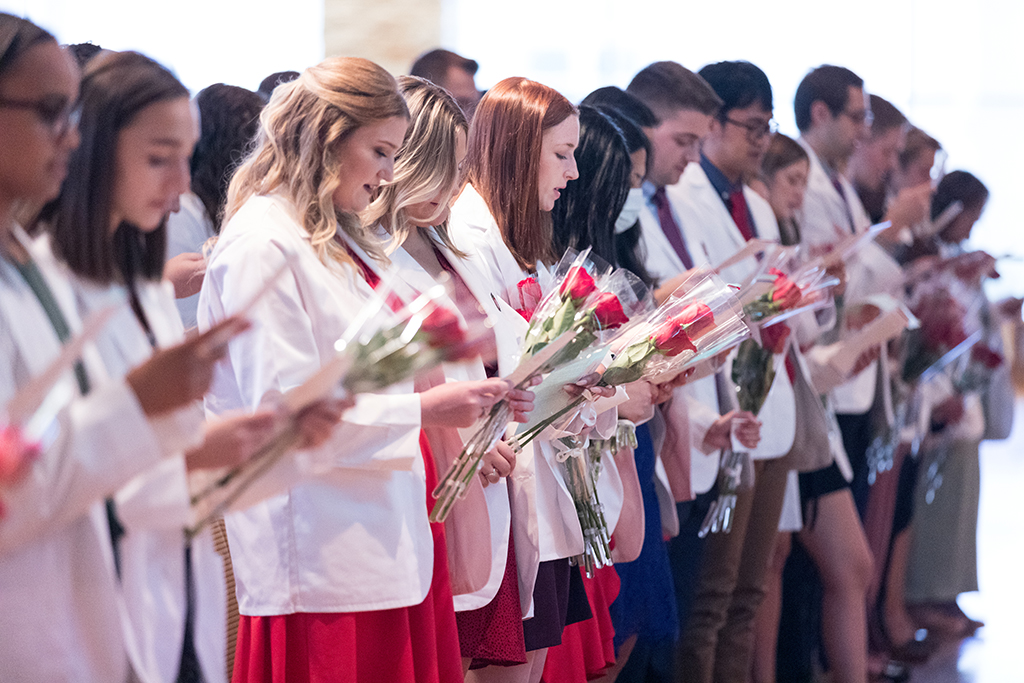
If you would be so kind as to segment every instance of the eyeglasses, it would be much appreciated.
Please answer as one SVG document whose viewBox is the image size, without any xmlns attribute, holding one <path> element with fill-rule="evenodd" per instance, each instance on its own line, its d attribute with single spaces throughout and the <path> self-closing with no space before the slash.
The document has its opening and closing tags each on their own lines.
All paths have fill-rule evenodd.
<svg viewBox="0 0 1024 683">
<path fill-rule="evenodd" d="M 845 116 L 851 120 L 856 125 L 872 126 L 873 120 L 873 112 L 867 109 L 854 112 L 849 112 L 845 110 L 841 111 L 839 115 Z"/>
<path fill-rule="evenodd" d="M 731 124 L 744 129 L 746 133 L 747 140 L 752 143 L 757 143 L 766 136 L 773 134 L 778 130 L 778 123 L 772 119 L 766 122 L 757 121 L 747 122 L 742 122 L 725 116 L 724 121 Z"/>
<path fill-rule="evenodd" d="M 12 108 L 32 111 L 43 124 L 49 128 L 54 137 L 61 137 L 78 124 L 81 112 L 80 108 L 76 102 L 68 102 L 67 99 L 58 95 L 54 95 L 35 101 L 30 101 L 0 98 L 0 108 Z"/>
</svg>

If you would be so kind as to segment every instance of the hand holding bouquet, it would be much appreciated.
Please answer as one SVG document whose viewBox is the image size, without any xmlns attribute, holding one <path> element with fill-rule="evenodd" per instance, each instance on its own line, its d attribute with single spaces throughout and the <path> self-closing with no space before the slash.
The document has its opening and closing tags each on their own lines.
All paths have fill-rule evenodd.
<svg viewBox="0 0 1024 683">
<path fill-rule="evenodd" d="M 530 323 L 524 339 L 518 368 L 509 377 L 516 389 L 525 388 L 538 375 L 551 372 L 576 360 L 584 351 L 601 343 L 610 333 L 629 321 L 630 315 L 644 305 L 622 271 L 611 272 L 607 266 L 595 262 L 587 250 L 581 253 L 569 250 L 556 267 L 551 278 L 528 278 L 518 283 L 516 295 L 520 300 L 517 309 Z M 461 454 L 441 479 L 433 494 L 436 502 L 431 512 L 431 521 L 444 521 L 458 498 L 462 496 L 479 467 L 482 458 L 504 434 L 512 418 L 512 411 L 506 399 L 493 406 L 479 427 L 466 443 Z M 542 392 L 539 386 L 534 393 Z"/>
</svg>

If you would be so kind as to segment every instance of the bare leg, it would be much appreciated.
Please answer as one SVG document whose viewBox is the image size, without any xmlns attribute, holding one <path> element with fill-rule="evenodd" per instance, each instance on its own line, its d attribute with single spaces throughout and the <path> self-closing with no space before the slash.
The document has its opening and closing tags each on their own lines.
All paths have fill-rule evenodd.
<svg viewBox="0 0 1024 683">
<path fill-rule="evenodd" d="M 883 608 L 886 631 L 894 645 L 901 645 L 914 639 L 916 628 L 906 609 L 905 600 L 905 579 L 909 557 L 911 528 L 907 528 L 894 538 L 889 570 L 886 579 L 886 594 Z"/>
<path fill-rule="evenodd" d="M 822 604 L 824 645 L 830 664 L 833 683 L 864 683 L 867 679 L 867 642 L 866 597 L 872 574 L 873 561 L 850 490 L 845 488 L 818 498 L 817 514 L 812 528 L 803 528 L 799 537 L 818 568 L 824 588 Z"/>
<path fill-rule="evenodd" d="M 780 532 L 776 537 L 773 553 L 765 580 L 766 592 L 758 611 L 754 626 L 754 639 L 751 664 L 751 679 L 753 683 L 775 683 L 776 667 L 776 651 L 782 602 L 782 577 L 785 564 L 790 552 L 792 543 L 792 534 L 787 532 Z"/>
<path fill-rule="evenodd" d="M 547 648 L 540 650 L 527 652 L 527 663 L 512 667 L 492 666 L 468 671 L 465 678 L 466 683 L 538 683 L 542 676 L 547 653 Z"/>
</svg>

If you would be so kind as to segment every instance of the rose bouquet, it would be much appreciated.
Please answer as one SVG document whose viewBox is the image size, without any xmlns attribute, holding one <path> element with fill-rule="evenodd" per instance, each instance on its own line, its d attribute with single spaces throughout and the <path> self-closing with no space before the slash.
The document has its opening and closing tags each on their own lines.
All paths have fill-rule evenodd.
<svg viewBox="0 0 1024 683">
<path fill-rule="evenodd" d="M 964 355 L 954 376 L 954 386 L 958 392 L 963 393 L 984 391 L 991 382 L 993 374 L 1003 363 L 1003 356 L 990 348 L 987 344 L 977 343 L 971 347 L 970 352 Z"/>
<path fill-rule="evenodd" d="M 671 377 L 732 347 L 749 336 L 749 330 L 743 319 L 742 311 L 730 287 L 708 268 L 697 270 L 657 309 L 626 329 L 611 343 L 613 358 L 601 375 L 598 385 L 613 387 L 644 379 L 657 383 L 663 378 Z M 538 436 L 547 428 L 572 420 L 571 413 L 586 400 L 586 395 L 573 399 L 563 395 L 561 402 L 544 410 L 534 409 L 535 417 L 516 434 L 517 442 L 521 447 Z"/>
<path fill-rule="evenodd" d="M 578 361 L 582 365 L 598 362 L 603 354 L 602 344 L 644 306 L 643 298 L 636 296 L 636 285 L 623 270 L 612 271 L 589 254 L 589 250 L 580 253 L 569 249 L 551 274 L 540 270 L 538 279 L 529 278 L 518 283 L 516 294 L 522 307 L 517 309 L 530 323 L 524 338 L 518 367 L 510 376 L 516 388 L 523 388 L 538 374 L 550 373 Z M 436 502 L 431 512 L 431 521 L 444 521 L 458 498 L 462 496 L 479 467 L 482 458 L 506 432 L 513 413 L 507 401 L 503 400 L 495 404 L 465 444 L 462 452 L 442 478 L 433 493 Z M 547 390 L 544 383 L 534 389 L 540 402 Z M 582 370 L 574 379 L 588 371 Z"/>
<path fill-rule="evenodd" d="M 244 463 L 217 477 L 192 496 L 192 504 L 203 507 L 206 513 L 187 533 L 193 536 L 212 520 L 221 515 L 258 479 L 299 442 L 298 415 L 306 407 L 322 399 L 349 397 L 361 393 L 380 391 L 394 384 L 411 379 L 445 362 L 456 362 L 475 354 L 475 342 L 469 339 L 458 317 L 440 302 L 447 290 L 446 285 L 436 285 L 390 316 L 379 315 L 387 305 L 385 297 L 376 296 L 364 306 L 343 337 L 335 345 L 336 355 L 303 384 L 289 391 L 282 397 L 281 406 L 286 415 L 283 425 L 268 442 Z"/>
<path fill-rule="evenodd" d="M 903 382 L 912 383 L 920 379 L 924 373 L 956 350 L 967 351 L 963 346 L 968 339 L 963 322 L 967 312 L 945 287 L 918 289 L 910 309 L 919 320 L 919 328 L 908 331 L 905 341 L 902 368 Z"/>
</svg>

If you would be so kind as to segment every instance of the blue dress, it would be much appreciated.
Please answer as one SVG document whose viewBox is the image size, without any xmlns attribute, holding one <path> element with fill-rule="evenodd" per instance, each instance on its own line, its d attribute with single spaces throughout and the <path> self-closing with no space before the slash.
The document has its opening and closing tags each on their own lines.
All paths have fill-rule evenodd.
<svg viewBox="0 0 1024 683">
<path fill-rule="evenodd" d="M 636 633 L 638 645 L 664 643 L 672 646 L 678 635 L 678 618 L 675 592 L 666 544 L 663 539 L 660 510 L 655 489 L 655 452 L 647 424 L 637 427 L 636 434 L 638 444 L 634 454 L 643 500 L 645 516 L 645 535 L 641 551 L 636 561 L 615 564 L 621 584 L 618 596 L 611 606 L 610 611 L 615 629 L 615 650 L 627 639 Z"/>
</svg>

